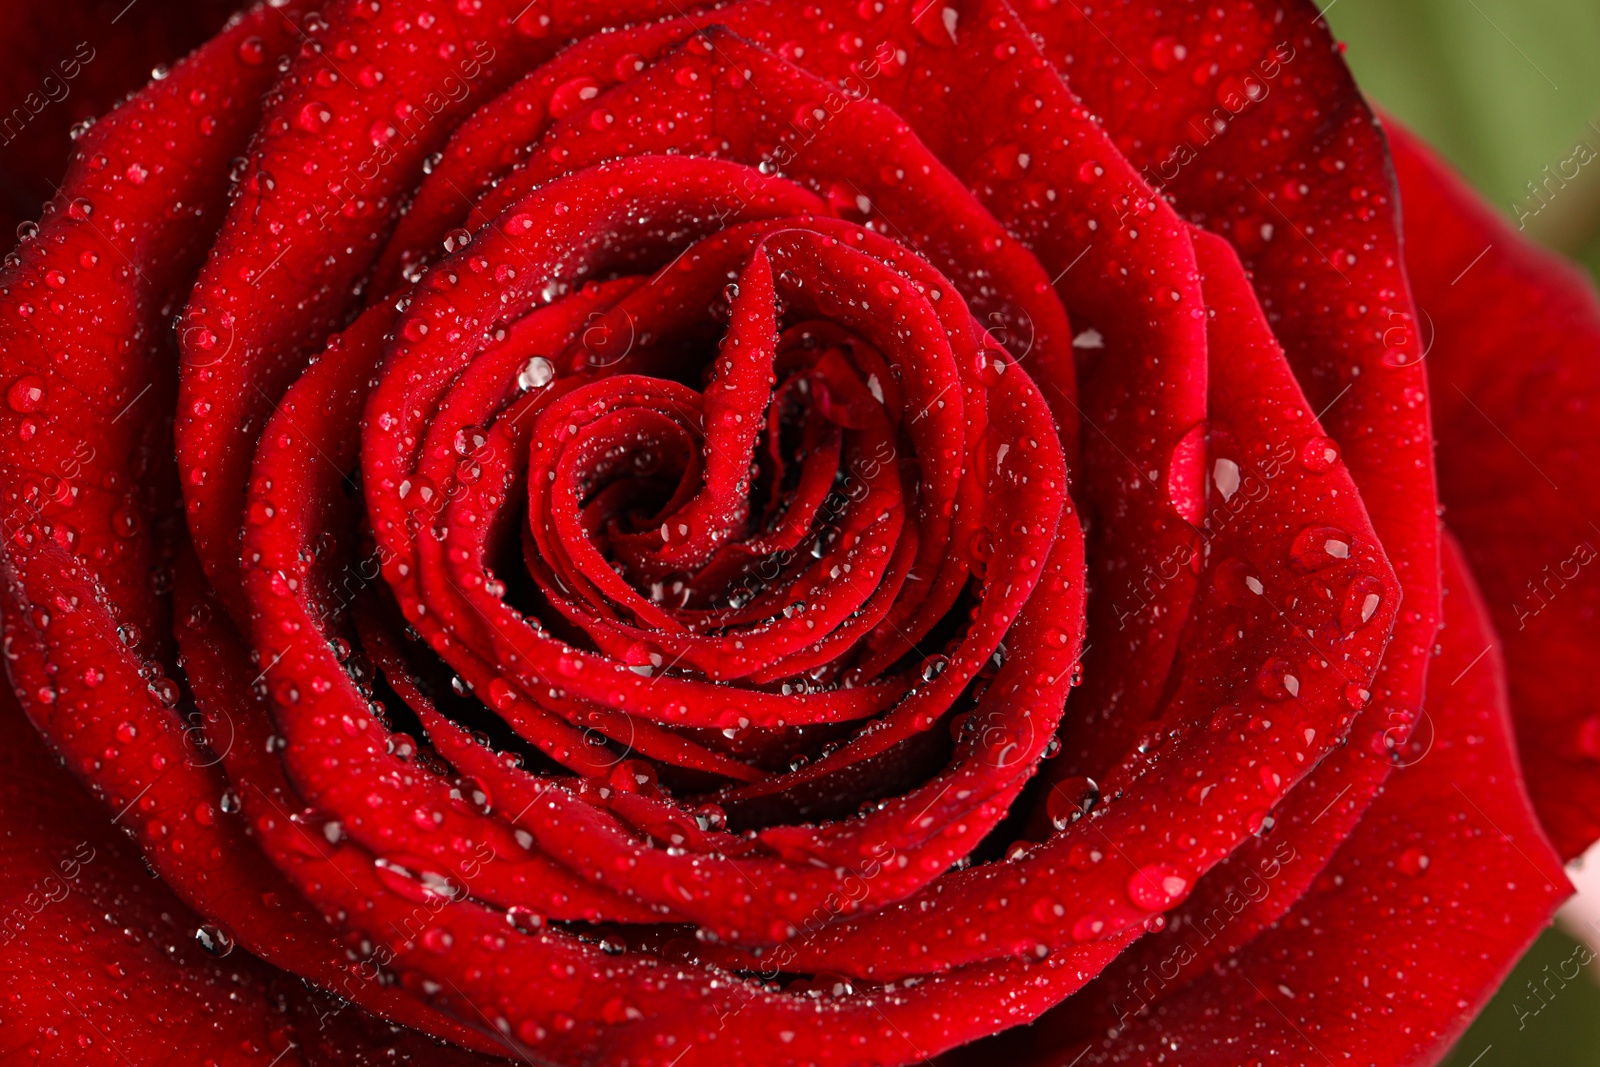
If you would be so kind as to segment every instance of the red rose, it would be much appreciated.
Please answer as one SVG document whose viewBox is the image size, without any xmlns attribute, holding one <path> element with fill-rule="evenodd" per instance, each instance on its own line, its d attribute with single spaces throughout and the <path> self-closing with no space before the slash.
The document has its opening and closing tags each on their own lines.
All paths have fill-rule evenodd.
<svg viewBox="0 0 1600 1067">
<path fill-rule="evenodd" d="M 1600 315 L 1587 284 L 1519 241 L 1403 132 L 1384 138 L 1310 3 L 1207 5 L 743 0 L 727 5 L 367 1 L 257 7 L 77 137 L 66 179 L 0 274 L 5 642 L 14 692 L 5 781 L 4 939 L 19 976 L 3 1012 L 7 1048 L 56 1063 L 187 1062 L 915 1063 L 932 1056 L 1041 1063 L 1433 1062 L 1569 891 L 1560 864 L 1600 834 L 1600 714 L 1583 684 L 1594 661 L 1596 446 L 1585 415 L 1599 388 Z"/>
</svg>

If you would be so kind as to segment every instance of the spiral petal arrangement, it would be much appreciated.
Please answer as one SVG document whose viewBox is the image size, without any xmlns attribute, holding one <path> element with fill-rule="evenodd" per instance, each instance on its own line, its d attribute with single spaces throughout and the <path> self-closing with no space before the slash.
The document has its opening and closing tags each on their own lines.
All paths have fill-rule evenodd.
<svg viewBox="0 0 1600 1067">
<path fill-rule="evenodd" d="M 237 979 L 242 1034 L 270 1007 L 277 968 L 358 1009 L 349 1033 L 307 1025 L 229 1046 L 336 1063 L 385 1019 L 399 1054 L 425 1062 L 895 1064 L 1006 1052 L 1031 1062 L 1238 1062 L 1238 1046 L 1294 1061 L 1373 1010 L 1404 1018 L 1366 1058 L 1396 1064 L 1436 1056 L 1566 891 L 1559 862 L 1521 788 L 1498 651 L 1467 559 L 1499 590 L 1519 580 L 1492 494 L 1463 477 L 1465 555 L 1440 532 L 1422 319 L 1410 296 L 1454 263 L 1404 249 L 1388 145 L 1309 3 L 1110 5 L 994 0 L 746 0 L 685 10 L 670 2 L 343 0 L 321 9 L 259 5 L 77 138 L 66 183 L 0 275 L 4 624 L 10 674 L 25 715 L 165 880 L 214 956 L 239 945 L 268 965 Z M 1538 808 L 1565 856 L 1597 835 L 1584 761 L 1547 757 Z M 1518 891 L 1398 883 L 1382 871 L 1427 863 L 1411 833 L 1449 869 L 1520 870 Z M 1395 1003 L 1384 938 L 1448 963 L 1452 986 Z M 1569 691 L 1544 689 L 1531 728 L 1561 739 L 1590 721 Z M 1437 164 L 1403 141 L 1401 177 L 1437 187 Z M 1543 293 L 1548 265 L 1529 253 L 1499 269 Z M 1600 337 L 1591 295 L 1563 293 L 1587 341 Z M 1461 361 L 1476 359 L 1470 306 L 1453 315 Z M 1469 924 L 1479 951 L 1453 955 L 1449 923 Z M 1449 211 L 1470 246 L 1495 224 Z M 1592 492 L 1553 522 L 1571 538 Z"/>
</svg>

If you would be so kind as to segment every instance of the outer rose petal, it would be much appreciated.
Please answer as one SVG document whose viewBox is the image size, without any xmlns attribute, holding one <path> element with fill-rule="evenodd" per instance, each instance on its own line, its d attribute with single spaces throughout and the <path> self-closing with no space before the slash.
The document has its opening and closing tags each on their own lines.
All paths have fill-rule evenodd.
<svg viewBox="0 0 1600 1067">
<path fill-rule="evenodd" d="M 205 1048 L 218 1064 L 265 1064 L 285 1050 L 284 1019 L 265 997 L 276 972 L 241 951 L 222 962 L 208 957 L 193 936 L 201 921 L 148 873 L 135 848 L 113 830 L 106 816 L 55 764 L 8 689 L 0 695 L 0 826 L 0 970 L 10 990 L 32 989 L 25 997 L 12 992 L 1 1009 L 0 1060 L 78 1066 L 154 1062 L 145 1052 L 153 1046 Z M 299 1058 L 286 1054 L 280 1064 L 299 1064 Z"/>
<path fill-rule="evenodd" d="M 120 418 L 136 400 L 153 407 L 172 394 L 161 327 L 198 264 L 210 223 L 222 213 L 227 160 L 245 144 L 257 116 L 253 104 L 274 75 L 268 61 L 295 33 L 291 7 L 258 7 L 82 137 L 54 211 L 0 277 L 7 312 L 0 320 L 0 346 L 17 400 L 0 409 L 0 481 L 6 500 L 5 616 L 9 671 L 31 719 L 110 810 L 128 815 L 154 865 L 187 903 L 230 928 L 241 943 L 311 979 L 332 987 L 347 966 L 342 949 L 330 949 L 327 930 L 292 896 L 234 821 L 217 818 L 214 803 L 227 785 L 212 757 L 195 758 L 192 735 L 172 709 L 182 692 L 160 659 L 170 648 L 170 606 L 152 578 L 164 549 L 151 532 L 176 495 L 170 476 L 170 437 L 157 417 Z M 405 1010 L 399 993 L 369 985 L 353 998 Z M 191 123 L 187 111 L 198 93 L 217 108 L 214 122 Z M 417 1017 L 434 1030 L 448 1023 L 424 1011 Z M 186 205 L 180 214 L 163 210 L 174 201 Z"/>
<path fill-rule="evenodd" d="M 1180 1062 L 1186 1067 L 1279 1063 L 1425 1064 L 1436 1062 L 1483 1004 L 1571 889 L 1524 792 L 1506 700 L 1504 670 L 1486 609 L 1454 541 L 1445 540 L 1445 621 L 1426 708 L 1438 732 L 1427 758 L 1396 773 L 1313 888 L 1281 921 L 1202 980 L 1165 999 L 1155 967 L 1117 993 L 1126 1026 L 1079 1060 L 1081 1046 L 1064 1047 L 1048 1020 L 1028 1033 L 1040 1062 L 1087 1065 Z M 1197 951 L 1209 938 L 1205 926 L 1194 926 L 1178 950 Z M 1278 868 L 1264 868 L 1259 876 L 1270 885 Z"/>
<path fill-rule="evenodd" d="M 126 0 L 67 0 L 57 4 L 15 5 L 7 11 L 6 33 L 0 40 L 0 235 L 8 235 L 23 221 L 37 218 L 42 203 L 52 194 L 65 167 L 70 146 L 69 129 L 76 122 L 102 116 L 129 92 L 144 86 L 156 64 L 170 63 L 211 36 L 241 4 L 234 0 L 169 0 L 161 4 L 128 4 Z"/>
<path fill-rule="evenodd" d="M 1562 857 L 1575 857 L 1600 835 L 1600 703 L 1591 680 L 1600 655 L 1600 582 L 1589 570 L 1600 544 L 1600 440 L 1593 423 L 1600 399 L 1600 310 L 1592 283 L 1569 264 L 1526 243 L 1407 131 L 1390 127 L 1407 219 L 1406 262 L 1418 300 L 1436 329 L 1427 364 L 1435 402 L 1440 492 L 1505 644 L 1516 727 L 1535 807 Z"/>
<path fill-rule="evenodd" d="M 1228 237 L 1249 271 L 1255 292 L 1310 404 L 1334 442 L 1309 442 L 1299 462 L 1320 466 L 1337 455 L 1349 469 L 1404 591 L 1404 603 L 1368 703 L 1350 730 L 1350 742 L 1332 755 L 1273 813 L 1279 838 L 1292 840 L 1301 859 L 1278 878 L 1273 895 L 1250 903 L 1208 951 L 1184 968 L 1191 977 L 1274 921 L 1299 896 L 1349 833 L 1399 757 L 1419 713 L 1439 602 L 1438 536 L 1427 395 L 1415 317 L 1401 261 L 1396 199 L 1383 137 L 1342 60 L 1318 9 L 1310 3 L 1257 0 L 1228 7 L 1199 2 L 1152 5 L 1121 0 L 1101 6 L 1057 4 L 1026 12 L 1029 27 L 1044 37 L 1045 52 L 1098 114 L 1118 148 L 1190 221 Z M 1220 904 L 1213 896 L 1271 858 L 1274 841 L 1248 841 L 1183 907 L 1201 917 Z M 1118 965 L 1134 973 L 1165 954 L 1148 939 Z"/>
<path fill-rule="evenodd" d="M 12 989 L 29 989 L 28 996 L 11 995 L 0 1010 L 0 1059 L 56 1067 L 123 1067 L 170 1063 L 174 1047 L 194 1051 L 216 1067 L 307 1067 L 407 1063 L 452 1067 L 501 1062 L 475 1053 L 442 1048 L 434 1039 L 388 1025 L 343 1000 L 305 990 L 299 979 L 266 965 L 239 948 L 216 960 L 203 950 L 195 934 L 204 922 L 157 880 L 108 818 L 53 761 L 9 691 L 0 688 L 0 826 L 0 971 Z"/>
</svg>

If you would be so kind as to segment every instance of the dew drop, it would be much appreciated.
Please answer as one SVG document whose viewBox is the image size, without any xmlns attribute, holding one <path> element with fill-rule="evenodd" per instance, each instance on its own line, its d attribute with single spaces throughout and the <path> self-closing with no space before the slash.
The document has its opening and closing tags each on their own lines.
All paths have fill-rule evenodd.
<svg viewBox="0 0 1600 1067">
<path fill-rule="evenodd" d="M 195 938 L 198 943 L 208 954 L 219 958 L 227 956 L 233 950 L 235 942 L 231 933 L 224 927 L 214 924 L 204 924 L 195 931 Z"/>
<path fill-rule="evenodd" d="M 1085 915 L 1075 922 L 1072 929 L 1072 935 L 1075 940 L 1082 942 L 1092 940 L 1099 936 L 1105 928 L 1105 921 L 1097 916 Z"/>
<path fill-rule="evenodd" d="M 328 105 L 317 101 L 311 101 L 302 106 L 297 115 L 296 123 L 303 130 L 314 133 L 320 133 L 328 123 L 332 120 L 333 114 Z"/>
<path fill-rule="evenodd" d="M 1339 619 L 1340 626 L 1345 634 L 1352 634 L 1359 630 L 1371 620 L 1381 606 L 1383 585 L 1377 578 L 1369 575 L 1362 575 L 1355 578 L 1348 586 L 1340 608 Z"/>
<path fill-rule="evenodd" d="M 1232 460 L 1224 458 L 1219 458 L 1214 461 L 1212 476 L 1213 483 L 1221 494 L 1225 502 L 1231 499 L 1238 490 L 1241 480 L 1240 469 L 1237 463 Z"/>
<path fill-rule="evenodd" d="M 25 375 L 14 382 L 8 389 L 6 395 L 7 404 L 14 411 L 20 413 L 28 413 L 38 410 L 43 404 L 46 393 L 46 386 L 43 379 L 34 375 Z"/>
<path fill-rule="evenodd" d="M 1264 666 L 1256 679 L 1255 685 L 1258 693 L 1267 700 L 1281 701 L 1298 695 L 1300 688 L 1300 680 L 1294 673 L 1294 665 L 1287 660 L 1279 659 L 1270 662 Z"/>
<path fill-rule="evenodd" d="M 1431 862 L 1430 857 L 1418 847 L 1411 847 L 1402 852 L 1396 862 L 1397 867 L 1404 873 L 1414 878 L 1422 876 L 1427 870 Z"/>
<path fill-rule="evenodd" d="M 1152 42 L 1150 54 L 1151 65 L 1158 71 L 1165 73 L 1173 69 L 1187 57 L 1188 49 L 1175 37 L 1165 34 Z"/>
<path fill-rule="evenodd" d="M 1289 563 L 1297 570 L 1308 573 L 1323 569 L 1349 558 L 1352 548 L 1352 538 L 1346 531 L 1328 525 L 1312 525 L 1304 528 L 1295 537 L 1289 550 Z"/>
<path fill-rule="evenodd" d="M 266 44 L 260 36 L 250 36 L 239 43 L 237 51 L 238 60 L 248 66 L 259 66 L 265 61 L 267 52 Z"/>
<path fill-rule="evenodd" d="M 1046 802 L 1047 813 L 1055 829 L 1063 830 L 1091 811 L 1100 801 L 1101 795 L 1098 785 L 1093 779 L 1085 776 L 1077 776 L 1064 779 L 1053 786 Z"/>
<path fill-rule="evenodd" d="M 555 368 L 552 362 L 541 354 L 531 357 L 518 375 L 517 384 L 523 390 L 542 388 L 550 384 L 556 376 Z"/>
<path fill-rule="evenodd" d="M 1332 438 L 1324 436 L 1314 436 L 1303 445 L 1300 452 L 1300 460 L 1303 467 L 1313 473 L 1325 473 L 1336 465 L 1340 457 L 1339 447 Z"/>
<path fill-rule="evenodd" d="M 444 875 L 428 870 L 424 862 L 380 857 L 374 860 L 374 868 L 379 881 L 395 893 L 417 904 L 429 904 L 458 899 L 464 894 L 463 889 Z"/>
<path fill-rule="evenodd" d="M 1127 890 L 1130 901 L 1136 906 L 1148 911 L 1162 910 L 1171 907 L 1186 896 L 1190 883 L 1176 868 L 1165 864 L 1151 864 L 1140 869 L 1129 879 Z"/>
</svg>

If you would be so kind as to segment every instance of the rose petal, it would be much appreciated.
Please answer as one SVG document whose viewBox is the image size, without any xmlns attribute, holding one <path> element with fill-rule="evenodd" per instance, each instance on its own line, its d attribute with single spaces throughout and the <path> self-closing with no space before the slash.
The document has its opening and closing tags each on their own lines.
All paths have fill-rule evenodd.
<svg viewBox="0 0 1600 1067">
<path fill-rule="evenodd" d="M 1600 374 L 1593 356 L 1600 344 L 1600 312 L 1592 283 L 1569 264 L 1537 250 L 1507 225 L 1407 131 L 1390 126 L 1412 240 L 1406 245 L 1406 261 L 1419 301 L 1434 329 L 1427 365 L 1436 400 L 1441 496 L 1505 644 L 1513 711 L 1533 804 L 1562 857 L 1575 857 L 1600 835 L 1600 709 L 1588 680 L 1597 655 L 1594 619 L 1600 603 L 1600 585 L 1588 571 L 1600 541 L 1600 452 L 1587 412 L 1600 396 Z"/>
<path fill-rule="evenodd" d="M 10 12 L 6 36 L 0 42 L 0 97 L 10 106 L 0 138 L 6 161 L 8 179 L 0 212 L 0 233 L 7 234 L 26 220 L 38 219 L 41 205 L 53 195 L 72 148 L 71 127 L 101 117 L 150 79 L 152 68 L 164 68 L 210 37 L 239 6 L 232 0 L 186 0 L 161 6 L 141 5 L 129 8 L 102 0 L 71 0 L 47 6 L 22 6 Z"/>
<path fill-rule="evenodd" d="M 6 974 L 13 988 L 33 991 L 7 1001 L 5 1054 L 45 1064 L 99 1065 L 151 1062 L 150 1051 L 177 1044 L 211 1049 L 235 1063 L 266 1062 L 282 1052 L 285 1063 L 297 1063 L 269 996 L 282 977 L 241 950 L 233 952 L 233 932 L 197 917 L 160 882 L 152 880 L 137 851 L 55 763 L 9 692 L 0 695 L 0 727 L 7 741 L 0 753 L 0 816 L 7 830 L 0 842 L 0 915 Z M 227 961 L 209 956 L 195 935 L 202 933 Z"/>
<path fill-rule="evenodd" d="M 1183 632 L 1176 675 L 1162 718 L 1148 725 L 1137 747 L 1105 782 L 1111 801 L 1013 861 L 957 871 L 920 896 L 844 926 L 827 929 L 799 952 L 799 962 L 816 968 L 861 967 L 868 974 L 896 976 L 984 958 L 994 947 L 1037 941 L 1058 945 L 1132 927 L 1180 902 L 1198 878 L 1262 827 L 1273 808 L 1341 741 L 1354 715 L 1349 696 L 1374 676 L 1399 604 L 1398 589 L 1343 467 L 1316 474 L 1282 462 L 1278 453 L 1321 434 L 1248 288 L 1236 257 L 1220 238 L 1197 231 L 1194 237 L 1211 307 L 1209 389 L 1212 449 L 1245 467 L 1260 461 L 1271 491 L 1213 524 L 1196 607 Z M 1336 605 L 1355 583 L 1378 590 L 1379 609 L 1353 626 Z M 1042 901 L 1043 907 L 986 908 L 995 899 Z M 1310 549 L 1302 551 L 1305 531 L 1327 531 Z M 1148 892 L 1149 871 L 1174 890 Z M 1185 768 L 1182 776 L 1151 772 L 1169 767 Z M 1325 549 L 1338 536 L 1343 555 Z"/>
<path fill-rule="evenodd" d="M 175 434 L 190 527 L 197 553 L 238 623 L 249 618 L 238 592 L 237 532 L 242 522 L 254 435 L 273 405 L 354 304 L 362 288 L 354 283 L 372 267 L 404 191 L 415 187 L 426 159 L 484 95 L 504 87 L 525 65 L 550 58 L 562 37 L 603 20 L 591 5 L 563 4 L 550 31 L 544 10 L 488 11 L 485 5 L 459 5 L 437 15 L 417 0 L 388 0 L 378 10 L 356 4 L 337 14 L 337 41 L 326 19 L 271 9 L 303 46 L 263 116 L 262 129 L 241 169 L 241 186 L 192 293 L 180 331 L 185 360 Z M 431 49 L 412 48 L 390 36 L 396 25 L 426 29 L 439 42 Z M 320 158 L 337 158 L 343 166 L 327 175 L 313 164 Z M 607 15 L 624 20 L 628 5 L 618 2 Z M 322 246 L 348 248 L 344 255 L 327 257 Z M 319 240 L 306 239 L 313 225 Z"/>
<path fill-rule="evenodd" d="M 1164 980 L 1151 974 L 1108 991 L 1120 1024 L 1111 1037 L 1095 1039 L 1082 1063 L 1163 1063 L 1175 1041 L 1187 1064 L 1238 1064 L 1244 1049 L 1269 1061 L 1320 1063 L 1343 1057 L 1373 1063 L 1435 1063 L 1495 990 L 1571 889 L 1528 801 L 1516 755 L 1500 657 L 1486 609 L 1458 549 L 1447 540 L 1445 622 L 1435 669 L 1448 680 L 1431 691 L 1427 710 L 1437 732 L 1426 758 L 1396 772 L 1330 866 L 1278 926 L 1260 936 L 1207 978 L 1168 995 Z M 1286 840 L 1236 893 L 1253 894 L 1299 860 Z M 1060 1056 L 1070 1037 L 1044 1022 L 1033 1036 L 1039 1052 Z M 1173 953 L 1195 952 L 1208 935 L 1197 925 Z"/>
<path fill-rule="evenodd" d="M 1250 906 L 1215 947 L 1218 952 L 1241 942 L 1280 916 L 1347 836 L 1391 769 L 1418 722 L 1438 611 L 1437 515 L 1422 338 L 1401 263 L 1400 219 L 1383 137 L 1347 70 L 1316 5 L 1251 3 L 1218 22 L 1215 5 L 1194 2 L 1153 8 L 1122 2 L 1092 14 L 1075 4 L 1028 14 L 1029 25 L 1044 38 L 1046 55 L 1065 71 L 1130 161 L 1188 217 L 1228 237 L 1237 250 L 1308 399 L 1350 473 L 1404 590 L 1404 605 L 1379 676 L 1351 733 L 1353 743 L 1339 750 L 1275 813 L 1279 835 L 1292 840 L 1305 861 L 1288 870 L 1274 895 Z M 1234 862 L 1241 878 L 1271 851 L 1269 844 L 1247 844 Z"/>
</svg>

